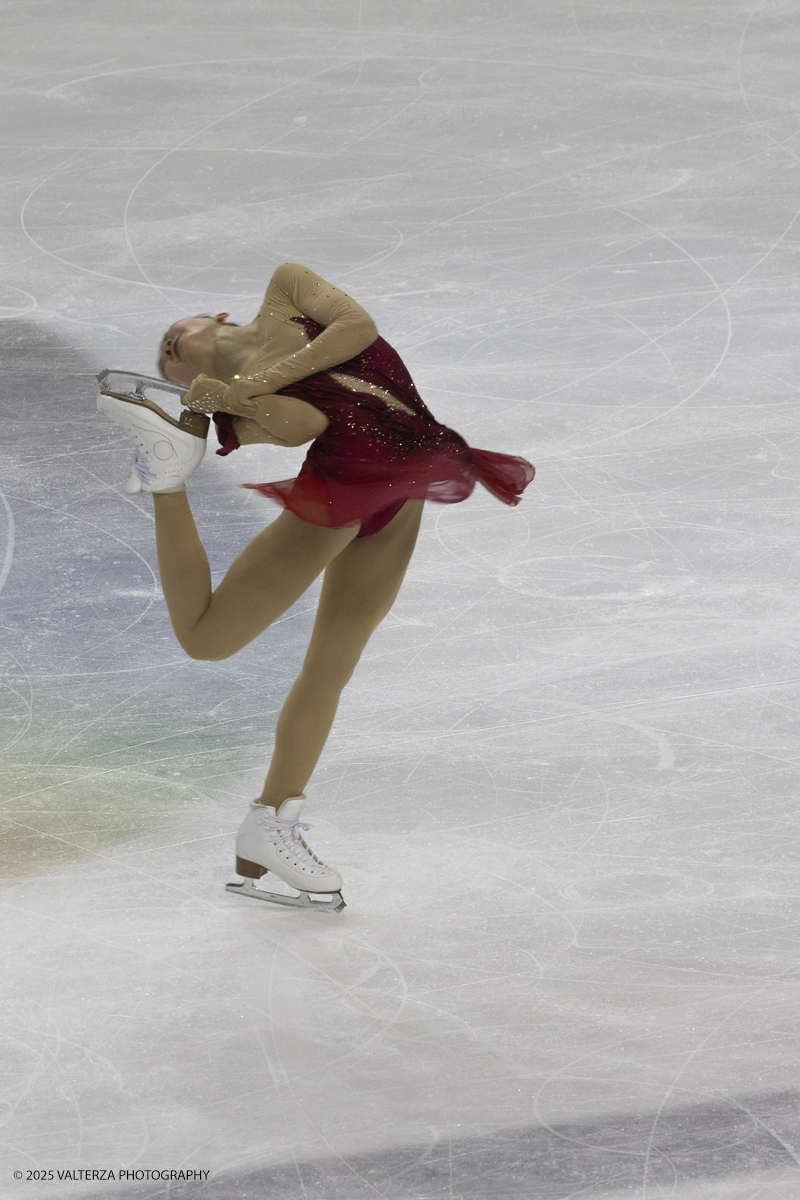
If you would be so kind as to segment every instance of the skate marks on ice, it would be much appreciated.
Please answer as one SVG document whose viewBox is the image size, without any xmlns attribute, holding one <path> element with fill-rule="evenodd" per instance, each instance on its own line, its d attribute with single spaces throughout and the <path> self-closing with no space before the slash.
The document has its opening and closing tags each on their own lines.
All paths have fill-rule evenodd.
<svg viewBox="0 0 800 1200">
<path fill-rule="evenodd" d="M 87 353 L 46 325 L 19 320 L 0 322 L 5 385 L 15 404 L 4 416 L 0 502 L 0 580 L 3 615 L 0 645 L 0 746 L 3 750 L 0 871 L 3 886 L 29 874 L 41 874 L 79 859 L 101 860 L 110 847 L 141 835 L 194 808 L 250 766 L 262 767 L 275 715 L 300 656 L 310 620 L 302 605 L 283 619 L 276 637 L 252 651 L 259 662 L 251 676 L 240 663 L 233 677 L 225 668 L 190 662 L 174 641 L 158 583 L 154 550 L 152 501 L 123 494 L 131 459 L 130 439 L 95 411 L 97 365 Z M 219 493 L 220 471 L 213 459 L 193 497 L 216 571 L 229 565 L 232 544 L 244 544 L 263 524 L 264 513 L 244 509 L 229 478 Z M 187 694 L 203 699 L 187 706 Z"/>
<path fill-rule="evenodd" d="M 114 1146 L 130 1160 L 155 1147 L 171 1166 L 213 1139 L 211 1197 L 532 1199 L 604 1193 L 652 1200 L 797 1200 L 793 1150 L 796 994 L 780 982 L 796 946 L 796 549 L 796 234 L 796 11 L 784 0 L 700 6 L 690 0 L 584 0 L 373 6 L 341 0 L 303 10 L 271 0 L 265 25 L 225 20 L 200 0 L 193 29 L 161 5 L 162 39 L 142 36 L 121 68 L 116 23 L 84 22 L 81 38 L 33 36 L 6 130 L 14 187 L 6 190 L 9 291 L 0 292 L 0 317 L 28 313 L 75 338 L 43 363 L 33 323 L 4 320 L 32 351 L 13 383 L 30 414 L 49 413 L 6 491 L 18 539 L 2 598 L 9 604 L 7 679 L 15 782 L 8 817 L 33 872 L 89 855 L 92 871 L 75 870 L 65 899 L 80 901 L 74 924 L 98 934 L 72 958 L 87 971 L 106 945 L 103 981 L 65 969 L 62 905 L 51 944 L 19 939 L 14 979 L 21 988 L 14 1035 L 41 1016 L 27 1049 L 13 1144 L 43 1162 Z M 375 987 L 381 1037 L 359 1016 L 343 1031 L 343 1004 L 362 960 L 331 951 L 336 990 L 281 961 L 266 980 L 264 939 L 279 933 L 317 968 L 332 938 L 308 917 L 227 898 L 235 794 L 256 774 L 309 621 L 299 616 L 234 665 L 185 664 L 175 652 L 153 582 L 152 514 L 120 497 L 128 451 L 81 403 L 105 362 L 147 369 L 164 318 L 231 305 L 233 319 L 249 321 L 275 263 L 300 258 L 352 291 L 403 353 L 432 409 L 476 444 L 528 454 L 540 469 L 535 489 L 515 513 L 495 517 L 481 494 L 440 520 L 436 564 L 422 543 L 399 614 L 418 659 L 384 630 L 355 682 L 327 759 L 352 837 L 333 838 L 354 893 L 336 936 L 375 920 L 368 937 L 402 967 Z M 213 550 L 244 542 L 255 499 L 237 503 L 236 482 L 291 474 L 280 454 L 245 451 L 204 468 L 192 497 Z M 129 847 L 148 887 L 119 894 L 122 856 L 103 850 L 194 806 L 202 795 L 231 797 L 230 810 L 158 859 L 151 841 Z M 237 1041 L 244 995 L 256 1034 L 273 1029 L 298 1106 L 264 1093 L 270 1062 Z M 387 876 L 419 858 L 420 840 L 470 825 L 478 831 L 442 883 L 433 854 L 383 898 Z M 757 982 L 757 1004 L 705 1055 L 726 987 L 735 1007 Z M 363 785 L 370 741 L 396 748 L 397 772 L 376 758 L 374 786 Z M 24 913 L 53 904 L 52 874 L 24 891 Z M 171 916 L 178 892 L 198 921 L 193 941 Z M 417 1022 L 393 1020 L 405 973 Z M 497 839 L 492 878 L 475 887 L 488 836 Z M 143 1083 L 141 1045 L 158 1048 L 160 1075 Z M 332 1051 L 321 1072 L 308 1054 L 309 1030 Z M 565 1082 L 563 1103 L 541 1104 L 542 1079 Z M 300 1168 L 263 1167 L 266 1148 Z M 260 1019 L 268 981 L 278 1019 Z M 376 829 L 405 835 L 383 854 Z M 191 893 L 199 869 L 212 912 Z M 636 1035 L 612 1050 L 615 1023 Z M 513 540 L 529 519 L 530 551 Z M 50 385 L 75 373 L 68 397 Z M 209 950 L 215 912 L 225 928 Z"/>
<path fill-rule="evenodd" d="M 289 1200 L 504 1200 L 567 1200 L 657 1196 L 683 1200 L 795 1200 L 800 1193 L 800 1161 L 797 1151 L 800 1097 L 798 1092 L 778 1092 L 730 1098 L 711 1097 L 705 1102 L 661 1112 L 634 1111 L 594 1122 L 508 1128 L 484 1137 L 464 1138 L 438 1130 L 427 1144 L 403 1146 L 387 1151 L 292 1162 L 242 1174 L 221 1172 L 200 1186 L 152 1184 L 147 1188 L 133 1187 L 106 1192 L 104 1200 L 182 1200 L 199 1195 L 204 1200 L 260 1200 L 266 1196 Z"/>
</svg>

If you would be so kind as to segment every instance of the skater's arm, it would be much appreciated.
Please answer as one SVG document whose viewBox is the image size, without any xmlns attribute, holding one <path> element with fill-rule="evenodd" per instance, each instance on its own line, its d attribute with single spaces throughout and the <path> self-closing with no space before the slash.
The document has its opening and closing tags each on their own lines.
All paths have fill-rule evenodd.
<svg viewBox="0 0 800 1200">
<path fill-rule="evenodd" d="M 338 288 L 298 264 L 283 264 L 273 276 L 261 310 L 279 327 L 288 325 L 286 344 L 297 346 L 300 329 L 296 317 L 308 317 L 325 328 L 313 341 L 307 341 L 266 369 L 240 378 L 235 375 L 230 386 L 202 375 L 196 377 L 183 403 L 204 412 L 221 411 L 257 420 L 262 425 L 263 399 L 273 399 L 275 392 L 312 375 L 332 368 L 352 358 L 368 347 L 378 336 L 377 327 L 364 309 Z"/>
<path fill-rule="evenodd" d="M 231 413 L 245 421 L 243 429 L 248 428 L 247 439 L 238 438 L 242 444 L 265 442 L 285 446 L 299 446 L 320 436 L 328 426 L 328 418 L 314 406 L 296 397 L 260 394 L 243 401 L 235 395 L 236 385 L 230 386 L 202 374 L 197 376 L 188 393 L 182 399 L 183 404 L 205 412 L 222 411 Z"/>
<path fill-rule="evenodd" d="M 298 446 L 313 440 L 321 435 L 328 426 L 328 418 L 312 405 L 300 399 L 287 396 L 270 395 L 257 397 L 255 401 L 256 410 L 252 419 L 240 418 L 257 427 L 267 436 L 254 439 L 289 446 Z"/>
<path fill-rule="evenodd" d="M 304 445 L 323 434 L 327 425 L 327 418 L 314 408 L 315 419 L 307 420 L 300 414 L 293 414 L 296 419 L 284 423 L 269 420 L 264 424 L 247 416 L 234 416 L 234 432 L 241 446 L 256 445 L 295 446 Z M 270 432 L 270 425 L 274 428 L 281 428 L 283 435 Z M 290 396 L 277 396 L 278 400 L 290 400 Z M 311 404 L 305 404 L 305 408 L 312 408 Z M 296 404 L 306 403 L 300 400 Z"/>
<path fill-rule="evenodd" d="M 360 305 L 341 290 L 299 264 L 287 263 L 278 268 L 271 280 L 262 311 L 276 310 L 281 315 L 289 318 L 303 316 L 325 327 L 319 336 L 255 376 L 267 395 L 282 389 L 293 383 L 336 366 L 356 356 L 374 342 L 379 333 L 374 321 Z"/>
</svg>

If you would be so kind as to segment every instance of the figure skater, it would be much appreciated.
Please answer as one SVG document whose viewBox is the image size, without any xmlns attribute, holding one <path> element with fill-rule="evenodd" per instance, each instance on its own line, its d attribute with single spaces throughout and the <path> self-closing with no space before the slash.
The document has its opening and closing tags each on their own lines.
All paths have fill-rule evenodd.
<svg viewBox="0 0 800 1200">
<path fill-rule="evenodd" d="M 104 372 L 98 407 L 135 437 L 134 468 L 126 490 L 153 493 L 159 572 L 172 627 L 181 646 L 193 659 L 218 661 L 235 654 L 275 622 L 324 571 L 317 614 L 303 666 L 279 714 L 271 762 L 264 786 L 236 835 L 236 870 L 245 883 L 228 885 L 244 893 L 308 908 L 312 896 L 329 901 L 324 907 L 341 910 L 341 876 L 311 851 L 300 831 L 305 788 L 329 735 L 340 696 L 373 632 L 392 607 L 413 552 L 425 499 L 449 504 L 466 499 L 478 481 L 503 502 L 514 506 L 535 472 L 525 459 L 470 448 L 458 434 L 437 422 L 422 401 L 401 358 L 380 336 L 369 314 L 343 292 L 299 264 L 284 264 L 274 273 L 258 316 L 249 326 L 227 323 L 227 314 L 179 319 L 165 332 L 158 365 L 164 378 L 189 390 L 181 396 L 187 410 L 178 422 L 145 397 L 140 383 L 132 392 L 119 384 L 122 373 Z M 311 445 L 297 478 L 249 485 L 285 509 L 240 553 L 215 591 L 186 495 L 185 481 L 203 458 L 210 414 L 215 422 L 222 456 L 245 444 Z M 301 894 L 281 898 L 254 885 L 270 871 Z"/>
</svg>

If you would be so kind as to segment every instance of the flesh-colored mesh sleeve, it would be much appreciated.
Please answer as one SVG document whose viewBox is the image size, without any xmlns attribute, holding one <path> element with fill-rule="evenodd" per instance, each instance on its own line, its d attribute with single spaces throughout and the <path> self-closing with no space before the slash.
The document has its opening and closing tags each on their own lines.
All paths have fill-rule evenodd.
<svg viewBox="0 0 800 1200">
<path fill-rule="evenodd" d="M 271 392 L 347 361 L 367 348 L 378 336 L 377 326 L 367 312 L 344 292 L 301 265 L 288 263 L 278 268 L 273 276 L 266 294 L 263 311 L 279 318 L 290 319 L 299 315 L 308 317 L 325 328 L 317 338 L 263 371 L 247 377 L 264 383 Z"/>
</svg>

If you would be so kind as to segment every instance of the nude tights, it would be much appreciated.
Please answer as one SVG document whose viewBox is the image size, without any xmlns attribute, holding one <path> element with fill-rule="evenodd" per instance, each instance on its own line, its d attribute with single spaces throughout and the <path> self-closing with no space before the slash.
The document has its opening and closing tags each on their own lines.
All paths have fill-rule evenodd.
<svg viewBox="0 0 800 1200">
<path fill-rule="evenodd" d="M 333 723 L 342 689 L 348 682 L 371 635 L 393 604 L 414 548 L 422 511 L 422 501 L 410 501 L 382 531 L 368 538 L 355 538 L 359 528 L 332 530 L 310 525 L 285 510 L 238 555 L 218 587 L 212 591 L 210 568 L 185 493 L 154 494 L 157 551 L 162 586 L 174 633 L 191 658 L 214 661 L 227 658 L 254 639 L 294 603 L 320 573 L 325 572 L 316 619 L 302 669 L 282 708 L 276 728 L 275 746 L 261 801 L 277 807 L 285 798 L 302 793 L 317 763 Z"/>
</svg>

